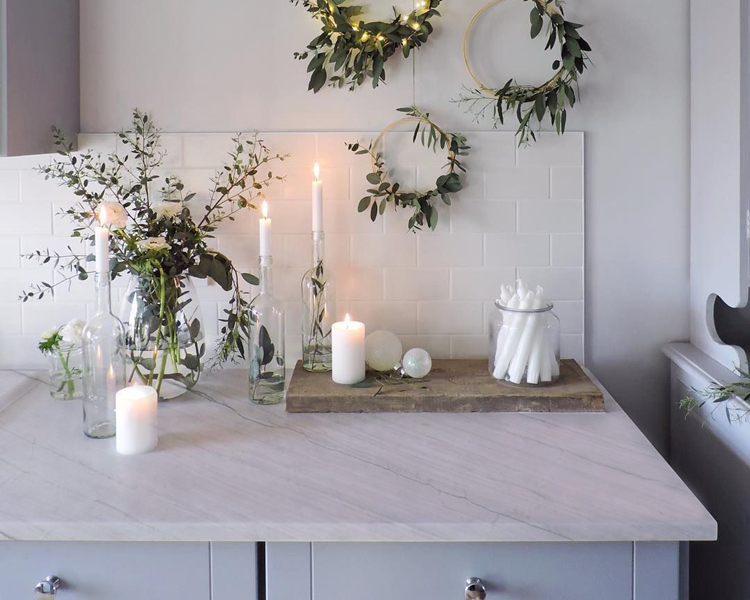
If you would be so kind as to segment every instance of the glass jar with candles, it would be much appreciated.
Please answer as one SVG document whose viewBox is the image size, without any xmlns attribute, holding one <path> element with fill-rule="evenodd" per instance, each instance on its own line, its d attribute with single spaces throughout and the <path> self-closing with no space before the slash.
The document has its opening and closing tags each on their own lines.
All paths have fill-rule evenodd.
<svg viewBox="0 0 750 600">
<path fill-rule="evenodd" d="M 322 181 L 319 177 L 319 167 L 316 163 L 314 171 L 315 177 L 312 188 L 312 267 L 304 274 L 302 282 L 302 301 L 303 305 L 302 320 L 302 365 L 305 370 L 313 372 L 328 372 L 332 370 L 332 357 L 331 332 L 336 313 L 335 302 L 335 282 L 325 263 L 325 235 L 323 230 L 322 191 Z"/>
<path fill-rule="evenodd" d="M 544 302 L 539 305 L 521 306 L 506 306 L 499 299 L 495 302 L 496 310 L 491 313 L 490 320 L 489 353 L 489 372 L 494 378 L 519 385 L 542 385 L 551 383 L 557 380 L 560 374 L 560 326 L 558 317 L 553 313 L 553 304 Z"/>
<path fill-rule="evenodd" d="M 121 321 L 112 314 L 109 269 L 109 229 L 103 226 L 95 228 L 96 274 L 95 284 L 96 295 L 95 313 L 85 326 L 82 336 L 83 360 L 83 401 L 84 433 L 90 438 L 107 438 L 115 435 L 115 400 L 116 392 L 125 386 L 125 332 Z M 101 223 L 107 224 L 106 217 L 102 210 L 98 216 Z"/>
</svg>

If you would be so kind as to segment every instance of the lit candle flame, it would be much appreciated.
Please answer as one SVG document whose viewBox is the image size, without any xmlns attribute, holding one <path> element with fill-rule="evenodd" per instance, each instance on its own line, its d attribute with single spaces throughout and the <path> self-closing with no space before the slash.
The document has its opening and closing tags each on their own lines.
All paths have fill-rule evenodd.
<svg viewBox="0 0 750 600">
<path fill-rule="evenodd" d="M 268 206 L 266 201 L 263 201 L 262 204 L 261 210 L 263 218 L 266 219 L 268 218 Z"/>
<path fill-rule="evenodd" d="M 317 161 L 314 165 L 313 170 L 316 182 L 320 180 L 320 167 Z"/>
<path fill-rule="evenodd" d="M 104 205 L 100 205 L 97 211 L 97 218 L 101 226 L 106 225 L 107 221 L 106 208 Z"/>
<path fill-rule="evenodd" d="M 349 329 L 351 319 L 349 313 L 346 313 L 344 321 L 346 329 Z"/>
</svg>

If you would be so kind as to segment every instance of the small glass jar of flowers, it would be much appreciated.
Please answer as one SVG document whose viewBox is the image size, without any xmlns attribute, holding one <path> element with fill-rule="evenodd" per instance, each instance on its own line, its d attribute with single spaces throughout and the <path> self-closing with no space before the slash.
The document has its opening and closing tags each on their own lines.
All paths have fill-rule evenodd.
<svg viewBox="0 0 750 600">
<path fill-rule="evenodd" d="M 38 346 L 40 350 L 49 360 L 49 374 L 51 385 L 50 395 L 54 398 L 64 400 L 82 398 L 82 333 L 85 323 L 79 319 L 73 319 L 65 325 L 53 328 L 43 333 Z"/>
<path fill-rule="evenodd" d="M 104 226 L 109 227 L 110 277 L 131 276 L 119 313 L 126 331 L 127 382 L 151 384 L 162 398 L 173 397 L 194 386 L 202 370 L 206 348 L 202 318 L 191 278 L 211 279 L 228 293 L 212 364 L 244 358 L 250 336 L 249 292 L 244 285 L 258 285 L 257 276 L 239 272 L 229 258 L 208 245 L 221 221 L 233 221 L 238 213 L 256 208 L 255 202 L 274 181 L 282 179 L 271 172 L 271 163 L 284 160 L 287 155 L 273 154 L 257 135 L 235 135 L 227 162 L 216 172 L 206 198 L 199 202 L 179 178 L 161 173 L 165 154 L 160 145 L 160 133 L 148 115 L 135 109 L 131 128 L 118 133 L 118 150 L 106 156 L 86 151 L 76 153 L 58 129 L 52 132 L 60 158 L 38 168 L 44 176 L 72 189 L 78 201 L 61 212 L 75 223 L 71 236 L 93 245 L 96 216 L 106 215 Z M 69 249 L 69 253 L 38 251 L 28 257 L 53 265 L 56 272 L 54 283 L 40 283 L 25 292 L 21 299 L 42 298 L 59 286 L 87 279 L 93 271 L 94 254 Z"/>
</svg>

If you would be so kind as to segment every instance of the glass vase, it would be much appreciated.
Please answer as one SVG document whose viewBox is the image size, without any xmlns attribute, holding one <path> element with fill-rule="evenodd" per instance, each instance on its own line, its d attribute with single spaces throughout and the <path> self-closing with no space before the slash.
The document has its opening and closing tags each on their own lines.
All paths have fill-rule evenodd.
<svg viewBox="0 0 750 600">
<path fill-rule="evenodd" d="M 82 398 L 83 353 L 81 344 L 60 344 L 56 350 L 46 354 L 49 364 L 49 375 L 52 388 L 49 393 L 54 399 L 67 400 Z"/>
<path fill-rule="evenodd" d="M 331 330 L 335 319 L 335 281 L 326 267 L 324 259 L 324 244 L 325 236 L 323 232 L 312 232 L 312 267 L 304 275 L 302 281 L 302 365 L 305 370 L 313 372 L 330 372 L 332 368 Z"/>
<path fill-rule="evenodd" d="M 115 396 L 117 391 L 125 386 L 125 332 L 121 321 L 112 314 L 109 278 L 109 273 L 96 274 L 96 290 L 97 296 L 95 313 L 85 326 L 82 336 L 83 362 L 83 402 L 84 434 L 92 438 L 107 438 L 115 435 Z"/>
<path fill-rule="evenodd" d="M 257 404 L 277 404 L 285 398 L 285 322 L 282 304 L 272 294 L 272 258 L 268 256 L 260 256 L 260 292 L 251 303 L 249 312 L 251 324 L 249 390 L 250 399 Z"/>
<path fill-rule="evenodd" d="M 491 313 L 490 320 L 489 355 L 489 372 L 494 378 L 519 385 L 542 385 L 552 383 L 560 377 L 560 325 L 551 303 L 536 309 L 517 309 L 506 307 L 496 300 L 495 305 L 497 309 Z"/>
<path fill-rule="evenodd" d="M 205 349 L 203 323 L 200 306 L 194 286 L 188 275 L 169 277 L 157 271 L 156 273 L 132 275 L 126 292 L 121 304 L 120 313 L 126 331 L 127 379 L 128 384 L 141 384 L 153 386 L 161 399 L 173 398 L 192 388 L 199 381 Z"/>
</svg>

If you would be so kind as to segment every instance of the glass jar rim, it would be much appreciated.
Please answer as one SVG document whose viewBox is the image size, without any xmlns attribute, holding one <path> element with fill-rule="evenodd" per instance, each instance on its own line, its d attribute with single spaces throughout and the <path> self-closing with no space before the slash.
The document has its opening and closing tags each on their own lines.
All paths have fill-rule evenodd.
<svg viewBox="0 0 750 600">
<path fill-rule="evenodd" d="M 539 308 L 534 309 L 530 308 L 529 309 L 513 308 L 503 305 L 499 299 L 496 299 L 494 302 L 495 306 L 500 310 L 516 313 L 530 314 L 539 313 L 549 312 L 554 308 L 554 304 L 550 302 Z"/>
</svg>

